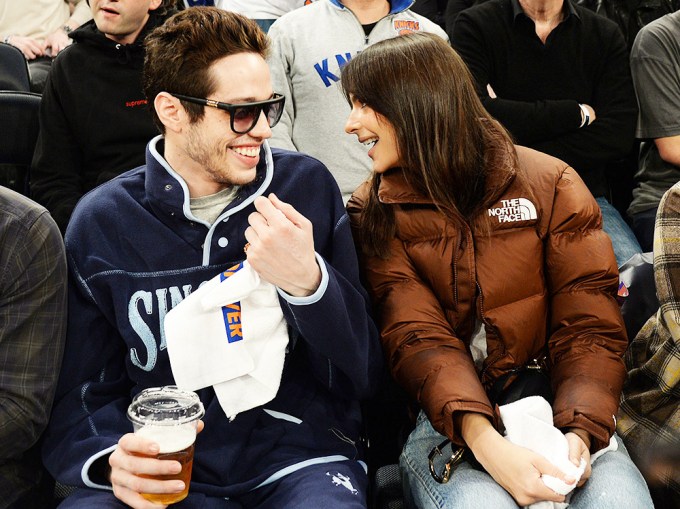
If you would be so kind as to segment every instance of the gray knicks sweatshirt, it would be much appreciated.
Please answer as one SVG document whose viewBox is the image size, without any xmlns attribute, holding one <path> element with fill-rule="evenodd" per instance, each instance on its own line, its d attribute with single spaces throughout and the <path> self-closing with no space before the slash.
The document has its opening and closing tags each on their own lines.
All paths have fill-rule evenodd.
<svg viewBox="0 0 680 509">
<path fill-rule="evenodd" d="M 421 31 L 435 33 L 448 41 L 447 35 L 438 25 L 408 9 L 414 0 L 392 0 L 389 14 L 380 20 L 367 37 L 357 17 L 338 0 L 320 0 L 282 16 L 270 28 L 269 34 L 274 44 L 268 62 L 270 66 L 274 91 L 286 95 L 285 111 L 280 122 L 274 129 L 269 145 L 310 154 L 323 162 L 335 177 L 346 202 L 354 190 L 370 176 L 372 164 L 367 154 L 368 148 L 358 142 L 356 136 L 345 133 L 344 128 L 350 109 L 339 86 L 340 68 L 369 44 L 400 35 L 406 31 Z"/>
</svg>

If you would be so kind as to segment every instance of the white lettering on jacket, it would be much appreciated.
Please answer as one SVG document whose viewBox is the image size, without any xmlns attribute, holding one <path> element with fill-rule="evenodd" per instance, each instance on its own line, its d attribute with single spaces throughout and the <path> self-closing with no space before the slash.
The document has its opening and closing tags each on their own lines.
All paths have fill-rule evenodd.
<svg viewBox="0 0 680 509">
<path fill-rule="evenodd" d="M 158 351 L 167 349 L 163 323 L 168 310 L 173 308 L 192 293 L 192 285 L 184 285 L 181 289 L 176 286 L 158 289 L 153 292 L 141 290 L 136 292 L 131 296 L 128 306 L 128 314 L 130 325 L 142 341 L 146 350 L 146 363 L 142 362 L 136 347 L 130 349 L 131 362 L 137 367 L 147 372 L 153 370 L 156 364 L 158 356 Z M 153 332 L 143 317 L 142 312 L 149 317 L 153 316 L 157 312 L 158 317 L 158 328 L 160 336 L 159 342 Z M 170 308 L 168 308 L 168 292 L 170 296 Z M 154 309 L 154 294 L 156 307 Z"/>
<path fill-rule="evenodd" d="M 537 213 L 534 204 L 526 198 L 513 198 L 515 199 L 501 200 L 501 207 L 488 209 L 489 216 L 493 217 L 497 217 L 500 223 L 532 220 L 537 219 Z"/>
</svg>

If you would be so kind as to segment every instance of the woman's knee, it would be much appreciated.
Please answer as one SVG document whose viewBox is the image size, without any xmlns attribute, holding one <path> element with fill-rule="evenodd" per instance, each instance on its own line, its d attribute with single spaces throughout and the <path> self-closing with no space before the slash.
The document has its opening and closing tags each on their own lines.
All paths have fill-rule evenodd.
<svg viewBox="0 0 680 509">
<path fill-rule="evenodd" d="M 630 509 L 653 508 L 653 503 L 647 485 L 640 472 L 631 459 L 619 438 L 617 437 L 618 447 L 617 451 L 610 451 L 605 453 L 593 463 L 592 474 L 584 486 L 576 491 L 572 497 L 570 506 L 574 509 L 586 509 L 590 508 L 605 509 Z"/>
</svg>

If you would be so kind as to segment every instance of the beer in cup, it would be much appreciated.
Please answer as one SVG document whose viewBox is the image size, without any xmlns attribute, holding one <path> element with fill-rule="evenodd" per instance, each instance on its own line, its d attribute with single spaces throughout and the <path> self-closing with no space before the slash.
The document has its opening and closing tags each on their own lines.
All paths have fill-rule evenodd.
<svg viewBox="0 0 680 509">
<path fill-rule="evenodd" d="M 181 390 L 174 386 L 166 386 L 146 389 L 136 395 L 128 409 L 128 417 L 133 424 L 135 434 L 146 437 L 158 444 L 160 449 L 157 459 L 178 461 L 182 467 L 180 474 L 166 475 L 140 475 L 143 477 L 161 480 L 182 480 L 186 488 L 180 493 L 162 494 L 144 493 L 140 494 L 146 499 L 153 502 L 166 505 L 178 502 L 187 497 L 188 493 L 193 462 L 194 446 L 198 421 L 204 414 L 204 407 L 195 393 Z"/>
</svg>

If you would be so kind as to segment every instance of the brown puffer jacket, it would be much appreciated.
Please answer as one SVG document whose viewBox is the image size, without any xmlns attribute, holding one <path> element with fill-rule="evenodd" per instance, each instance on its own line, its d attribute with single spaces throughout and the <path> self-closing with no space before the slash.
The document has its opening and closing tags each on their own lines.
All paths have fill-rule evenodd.
<svg viewBox="0 0 680 509">
<path fill-rule="evenodd" d="M 452 414 L 458 411 L 475 411 L 497 419 L 485 391 L 499 375 L 547 354 L 555 400 L 553 407 L 556 428 L 582 428 L 592 435 L 592 452 L 606 446 L 613 431 L 625 370 L 622 356 L 628 343 L 616 296 L 619 276 L 609 237 L 602 231 L 599 207 L 576 172 L 560 160 L 523 147 L 516 147 L 520 169 L 513 167 L 507 154 L 493 165 L 488 176 L 484 201 L 490 223 L 486 233 L 472 229 L 461 217 L 445 217 L 427 199 L 410 188 L 398 169 L 382 175 L 379 193 L 381 201 L 394 207 L 397 232 L 392 240 L 388 260 L 360 253 L 365 280 L 373 301 L 385 353 L 394 378 L 424 409 L 435 429 L 459 444 L 463 444 L 459 429 L 455 429 Z M 488 353 L 480 374 L 476 370 L 468 346 L 477 319 L 485 326 Z M 360 244 L 359 215 L 369 193 L 367 184 L 359 188 L 348 204 L 356 241 Z"/>
</svg>

